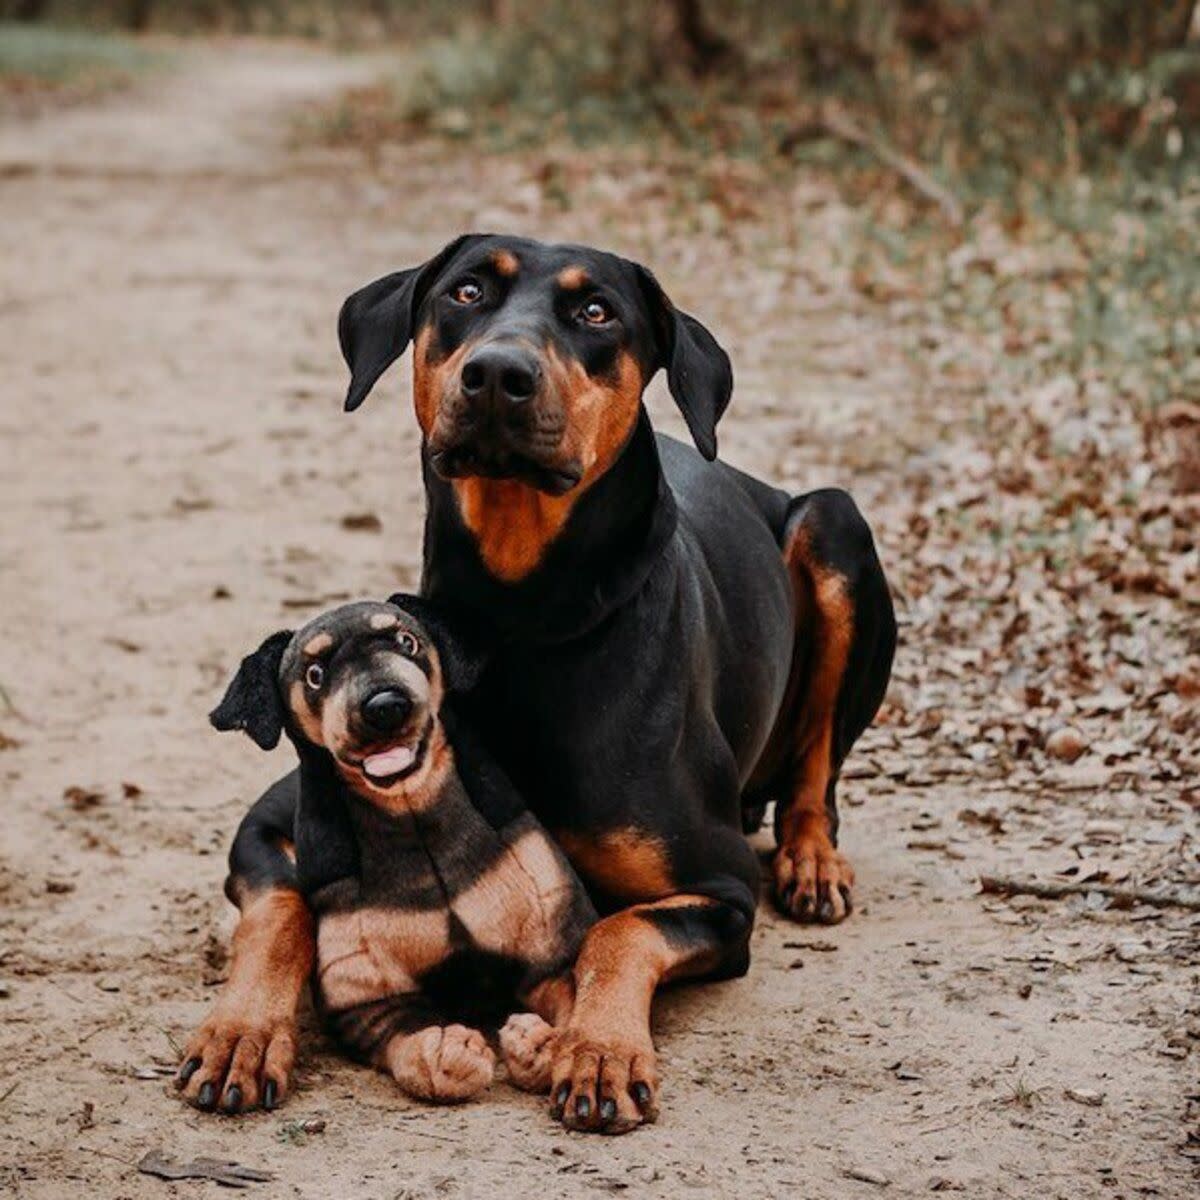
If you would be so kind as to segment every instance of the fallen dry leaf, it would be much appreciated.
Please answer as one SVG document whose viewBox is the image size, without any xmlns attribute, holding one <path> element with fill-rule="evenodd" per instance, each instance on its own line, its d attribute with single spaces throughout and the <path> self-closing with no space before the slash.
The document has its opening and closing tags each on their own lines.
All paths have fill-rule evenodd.
<svg viewBox="0 0 1200 1200">
<path fill-rule="evenodd" d="M 231 1161 L 202 1157 L 181 1163 L 167 1157 L 158 1149 L 147 1152 L 138 1163 L 137 1168 L 139 1172 L 172 1181 L 187 1179 L 209 1180 L 230 1188 L 243 1189 L 256 1182 L 268 1182 L 274 1178 L 270 1173 L 246 1167 Z"/>
</svg>

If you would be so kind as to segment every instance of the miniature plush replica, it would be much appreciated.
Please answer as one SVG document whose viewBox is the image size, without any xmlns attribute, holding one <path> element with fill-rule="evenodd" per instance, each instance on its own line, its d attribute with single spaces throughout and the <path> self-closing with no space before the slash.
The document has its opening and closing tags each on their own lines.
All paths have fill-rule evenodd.
<svg viewBox="0 0 1200 1200">
<path fill-rule="evenodd" d="M 277 632 L 246 658 L 211 720 L 219 730 L 241 729 L 269 750 L 285 730 L 300 756 L 301 788 L 293 839 L 296 882 L 317 917 L 316 1005 L 329 1030 L 354 1057 L 387 1070 L 410 1095 L 442 1103 L 466 1100 L 491 1083 L 495 1058 L 483 1032 L 520 1008 L 501 1030 L 500 1041 L 512 1081 L 531 1090 L 548 1090 L 553 1028 L 568 1017 L 574 994 L 570 973 L 584 933 L 596 918 L 590 900 L 560 850 L 526 809 L 512 784 L 454 715 L 454 692 L 469 689 L 482 664 L 427 604 L 416 597 L 396 596 L 389 602 L 348 604 L 318 617 L 297 632 Z"/>
</svg>

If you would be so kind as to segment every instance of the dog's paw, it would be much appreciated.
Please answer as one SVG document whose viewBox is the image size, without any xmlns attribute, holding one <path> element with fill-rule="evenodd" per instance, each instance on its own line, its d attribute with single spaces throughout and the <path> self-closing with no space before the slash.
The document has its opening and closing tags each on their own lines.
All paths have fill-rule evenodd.
<svg viewBox="0 0 1200 1200">
<path fill-rule="evenodd" d="M 840 923 L 852 910 L 852 890 L 855 878 L 853 868 L 843 854 L 835 848 L 824 833 L 801 836 L 778 849 L 773 864 L 775 901 L 781 911 L 799 921 L 832 924 Z"/>
<path fill-rule="evenodd" d="M 490 1084 L 494 1075 L 495 1055 L 481 1032 L 460 1025 L 430 1026 L 414 1034 L 397 1037 L 388 1048 L 387 1064 L 398 1084 L 409 1095 L 436 1103 L 459 1103 L 474 1097 Z"/>
<path fill-rule="evenodd" d="M 294 1021 L 289 1018 L 270 1018 L 259 1012 L 252 1015 L 240 1011 L 236 1005 L 218 1005 L 189 1041 L 175 1082 L 188 1102 L 199 1109 L 233 1115 L 260 1107 L 272 1110 L 285 1097 L 295 1057 L 296 1039 Z"/>
<path fill-rule="evenodd" d="M 543 1094 L 550 1088 L 555 1029 L 535 1013 L 523 1012 L 511 1015 L 498 1034 L 502 1057 L 512 1083 L 523 1090 Z"/>
<path fill-rule="evenodd" d="M 551 1115 L 570 1129 L 615 1134 L 629 1132 L 641 1124 L 654 1121 L 657 1115 L 657 1088 L 656 1057 L 652 1045 L 629 1042 L 604 1036 L 592 1037 L 584 1028 L 568 1029 L 561 1030 L 555 1040 L 551 1074 Z"/>
</svg>

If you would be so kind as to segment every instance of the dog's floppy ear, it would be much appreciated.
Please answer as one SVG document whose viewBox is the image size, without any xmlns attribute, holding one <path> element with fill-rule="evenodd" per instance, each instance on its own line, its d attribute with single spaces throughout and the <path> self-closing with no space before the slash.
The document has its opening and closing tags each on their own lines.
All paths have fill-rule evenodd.
<svg viewBox="0 0 1200 1200">
<path fill-rule="evenodd" d="M 486 235 L 464 233 L 423 265 L 384 276 L 352 294 L 344 303 L 339 313 L 338 334 L 341 349 L 352 375 L 344 406 L 347 412 L 357 409 L 386 369 L 403 353 L 411 339 L 416 316 L 427 290 L 445 264 L 469 242 Z"/>
<path fill-rule="evenodd" d="M 448 692 L 467 692 L 475 686 L 487 663 L 487 655 L 480 637 L 469 629 L 465 622 L 456 619 L 442 608 L 419 596 L 398 592 L 387 601 L 412 616 L 433 637 L 441 664 L 443 678 Z"/>
<path fill-rule="evenodd" d="M 256 651 L 245 657 L 221 701 L 210 715 L 210 723 L 219 731 L 244 730 L 261 749 L 270 750 L 278 743 L 283 729 L 284 711 L 278 676 L 284 652 L 292 637 L 292 631 L 279 631 L 268 637 Z"/>
<path fill-rule="evenodd" d="M 635 264 L 640 284 L 654 323 L 659 366 L 665 367 L 670 391 L 685 420 L 700 453 L 711 462 L 717 455 L 716 427 L 731 398 L 734 377 L 729 357 L 706 327 L 695 318 L 677 309 L 648 268 Z"/>
</svg>

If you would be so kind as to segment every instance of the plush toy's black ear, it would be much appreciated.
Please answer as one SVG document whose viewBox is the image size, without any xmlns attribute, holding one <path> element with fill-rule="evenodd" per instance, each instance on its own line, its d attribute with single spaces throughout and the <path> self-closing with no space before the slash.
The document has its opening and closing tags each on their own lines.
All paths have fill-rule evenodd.
<svg viewBox="0 0 1200 1200">
<path fill-rule="evenodd" d="M 390 597 L 388 602 L 408 613 L 430 634 L 435 643 L 447 690 L 454 692 L 468 692 L 475 686 L 487 663 L 487 655 L 480 637 L 472 632 L 463 621 L 457 620 L 442 608 L 417 595 L 399 593 Z"/>
<path fill-rule="evenodd" d="M 700 453 L 711 462 L 717 455 L 716 427 L 731 398 L 733 383 L 732 367 L 727 354 L 706 327 L 693 317 L 676 309 L 648 268 L 636 265 L 639 281 L 653 317 L 660 365 L 666 368 L 670 391 L 685 420 Z"/>
<path fill-rule="evenodd" d="M 280 631 L 267 638 L 257 650 L 243 659 L 239 669 L 218 706 L 210 714 L 210 723 L 219 731 L 243 730 L 264 750 L 273 749 L 279 740 L 283 729 L 284 710 L 278 677 L 283 654 L 292 636 L 292 631 Z"/>
<path fill-rule="evenodd" d="M 386 369 L 403 353 L 412 337 L 414 321 L 427 290 L 445 264 L 467 243 L 485 235 L 465 234 L 454 240 L 423 265 L 384 276 L 352 294 L 342 305 L 338 322 L 339 344 L 352 376 L 344 406 L 346 411 L 353 411 L 361 404 Z"/>
</svg>

